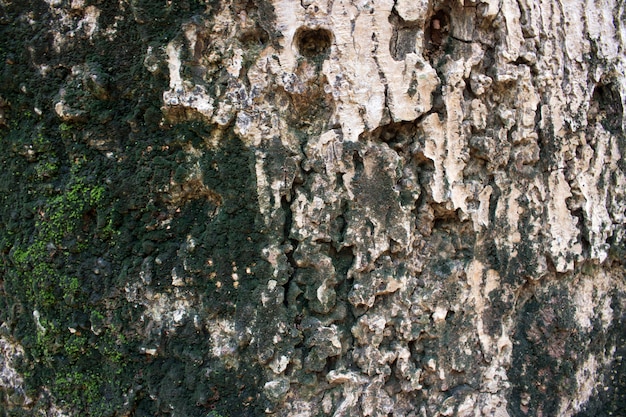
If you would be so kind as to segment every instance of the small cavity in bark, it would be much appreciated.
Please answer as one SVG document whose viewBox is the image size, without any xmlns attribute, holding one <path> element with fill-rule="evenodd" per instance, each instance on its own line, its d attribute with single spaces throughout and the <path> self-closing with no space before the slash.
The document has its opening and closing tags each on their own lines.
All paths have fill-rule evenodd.
<svg viewBox="0 0 626 417">
<path fill-rule="evenodd" d="M 439 10 L 428 21 L 424 31 L 424 54 L 432 62 L 438 60 L 441 56 L 450 31 L 450 16 L 443 10 Z"/>
<path fill-rule="evenodd" d="M 333 34 L 329 30 L 321 28 L 314 29 L 308 28 L 299 28 L 295 35 L 295 43 L 298 51 L 303 57 L 312 58 L 328 55 L 333 39 Z"/>
</svg>

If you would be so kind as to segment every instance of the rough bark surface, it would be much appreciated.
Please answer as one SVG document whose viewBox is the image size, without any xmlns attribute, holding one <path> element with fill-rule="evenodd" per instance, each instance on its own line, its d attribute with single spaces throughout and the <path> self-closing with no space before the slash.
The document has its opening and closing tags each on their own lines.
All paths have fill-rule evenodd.
<svg viewBox="0 0 626 417">
<path fill-rule="evenodd" d="M 27 2 L 0 0 L 0 138 L 3 145 L 0 187 L 0 415 L 97 416 L 562 416 L 622 415 L 626 406 L 626 287 L 624 277 L 626 206 L 626 114 L 626 10 L 620 0 L 490 0 L 482 2 L 442 0 L 178 0 L 51 0 Z"/>
</svg>

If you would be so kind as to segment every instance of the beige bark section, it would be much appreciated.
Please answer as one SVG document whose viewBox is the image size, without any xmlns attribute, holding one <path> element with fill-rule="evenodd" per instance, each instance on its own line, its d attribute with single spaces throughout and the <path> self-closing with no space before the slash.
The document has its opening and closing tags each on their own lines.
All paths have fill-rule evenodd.
<svg viewBox="0 0 626 417">
<path fill-rule="evenodd" d="M 550 229 L 552 240 L 550 251 L 553 258 L 558 260 L 555 266 L 558 272 L 574 269 L 574 261 L 580 259 L 582 252 L 582 245 L 580 244 L 579 229 L 577 226 L 578 220 L 573 217 L 566 204 L 566 200 L 572 196 L 570 189 L 561 171 L 555 171 L 550 176 L 548 180 L 549 188 L 552 194 L 548 210 Z M 575 256 L 568 261 L 566 259 L 567 253 L 571 253 Z"/>
<path fill-rule="evenodd" d="M 435 163 L 435 182 L 431 184 L 434 200 L 471 217 L 477 228 L 486 224 L 485 214 L 490 210 L 485 196 L 492 187 L 466 180 L 464 173 L 470 152 L 469 139 L 475 134 L 468 130 L 468 115 L 475 130 L 485 130 L 490 112 L 495 112 L 503 127 L 496 136 L 496 152 L 503 151 L 498 142 L 507 141 L 512 150 L 513 164 L 519 170 L 532 169 L 539 159 L 538 128 L 554 133 L 554 140 L 564 154 L 555 154 L 553 171 L 538 188 L 549 193 L 547 220 L 552 235 L 549 250 L 559 271 L 571 270 L 581 253 L 579 230 L 565 203 L 570 197 L 570 181 L 554 171 L 566 168 L 569 130 L 587 128 L 586 114 L 594 86 L 587 83 L 589 78 L 599 81 L 612 77 L 623 92 L 623 77 L 615 78 L 616 71 L 624 66 L 624 57 L 619 47 L 619 32 L 610 17 L 617 4 L 533 2 L 522 3 L 524 20 L 518 2 L 505 1 L 498 6 L 503 20 L 496 23 L 495 58 L 495 79 L 476 71 L 476 66 L 484 57 L 484 46 L 477 42 L 471 43 L 471 53 L 454 60 L 448 59 L 441 69 L 446 79 L 441 81 L 430 63 L 423 58 L 419 47 L 425 34 L 417 30 L 416 51 L 399 62 L 392 58 L 389 45 L 394 30 L 388 19 L 392 9 L 409 22 L 424 22 L 434 8 L 416 3 L 369 2 L 353 4 L 346 1 L 294 3 L 285 1 L 274 4 L 277 28 L 282 34 L 280 50 L 266 48 L 247 73 L 251 83 L 245 100 L 233 100 L 236 89 L 247 88 L 235 83 L 221 97 L 209 97 L 202 86 L 192 85 L 180 78 L 180 45 L 174 41 L 167 46 L 170 68 L 170 91 L 163 94 L 166 108 L 188 107 L 221 125 L 235 117 L 239 133 L 252 144 L 259 145 L 264 137 L 277 136 L 294 147 L 277 107 L 254 97 L 276 83 L 292 94 L 301 93 L 312 73 L 297 74 L 301 59 L 295 37 L 300 29 L 326 29 L 332 36 L 332 45 L 322 68 L 326 83 L 321 87 L 332 97 L 334 108 L 330 123 L 341 127 L 342 140 L 357 141 L 360 134 L 383 125 L 386 111 L 394 122 L 414 120 L 432 109 L 431 97 L 439 83 L 443 83 L 442 92 L 447 117 L 440 121 L 430 114 L 423 122 L 426 138 L 426 155 Z M 598 180 L 582 173 L 578 181 L 585 199 L 584 209 L 589 228 L 592 259 L 606 260 L 606 241 L 614 229 L 606 200 L 612 198 L 604 192 L 592 191 Z M 611 64 L 592 68 L 584 56 L 590 52 L 589 40 L 582 34 L 584 27 L 600 49 L 599 54 Z M 473 91 L 479 98 L 486 88 L 508 84 L 512 85 L 485 100 L 475 99 L 469 104 L 463 96 L 469 80 Z M 596 155 L 585 154 L 585 158 L 594 158 L 593 175 L 605 176 L 614 169 L 602 169 L 606 139 L 602 138 Z M 241 50 L 235 49 L 227 63 L 228 73 L 235 79 L 241 75 Z M 190 24 L 184 30 L 190 50 L 201 29 Z M 491 16 L 494 5 L 490 4 L 476 18 L 468 14 L 470 21 Z M 610 161 L 620 160 L 619 151 L 611 149 Z M 468 207 L 468 199 L 478 200 L 480 208 Z M 568 27 L 561 40 L 557 35 L 562 24 Z M 225 22 L 231 17 L 223 12 L 216 20 Z M 484 35 L 475 29 L 469 34 L 479 39 Z M 416 81 L 417 90 L 410 95 L 409 86 Z M 535 43 L 540 33 L 547 38 L 539 44 Z M 224 42 L 215 38 L 217 47 L 226 48 Z M 273 179 L 260 182 L 270 184 L 277 191 Z M 458 21 L 454 27 L 463 27 L 464 22 Z M 623 185 L 618 184 L 617 194 L 622 192 Z M 265 195 L 267 191 L 260 188 L 259 195 Z M 234 33 L 231 27 L 222 34 Z M 493 98 L 494 104 L 484 107 Z M 512 188 L 520 182 L 514 179 Z M 536 201 L 542 207 L 546 202 Z"/>
<path fill-rule="evenodd" d="M 419 54 L 409 54 L 404 61 L 395 61 L 391 56 L 388 43 L 392 36 L 392 27 L 389 21 L 389 16 L 394 5 L 392 1 L 370 1 L 357 4 L 344 0 L 329 2 L 316 2 L 303 7 L 299 2 L 279 1 L 274 3 L 277 19 L 277 25 L 284 37 L 281 43 L 282 48 L 279 58 L 284 75 L 293 73 L 297 64 L 298 54 L 294 38 L 297 30 L 302 27 L 311 29 L 322 28 L 329 30 L 334 38 L 329 57 L 324 63 L 323 71 L 328 83 L 326 88 L 332 95 L 336 102 L 335 122 L 341 124 L 346 140 L 355 141 L 364 130 L 373 130 L 381 124 L 384 110 L 389 110 L 393 121 L 406 121 L 413 120 L 428 111 L 431 106 L 431 94 L 439 81 L 434 70 Z M 418 88 L 412 97 L 408 91 L 412 80 L 416 80 Z M 422 17 L 427 10 L 422 9 Z"/>
<path fill-rule="evenodd" d="M 267 43 L 247 70 L 244 84 L 238 59 L 245 54 L 236 44 L 221 65 L 227 68 L 228 86 L 211 97 L 181 77 L 175 44 L 168 45 L 172 88 L 196 98 L 164 103 L 166 117 L 182 108 L 195 110 L 219 127 L 234 122 L 236 133 L 255 151 L 258 200 L 265 224 L 270 227 L 287 209 L 293 217 L 286 237 L 278 234 L 264 253 L 272 266 L 271 289 L 281 289 L 277 278 L 287 267 L 286 255 L 294 251 L 294 282 L 280 292 L 280 304 L 304 296 L 321 332 L 333 333 L 324 343 L 319 335 L 305 341 L 309 349 L 275 356 L 263 391 L 276 405 L 268 414 L 314 416 L 319 404 L 326 415 L 422 415 L 508 415 L 514 405 L 524 412 L 535 402 L 530 392 L 512 400 L 510 378 L 517 337 L 540 343 L 555 319 L 552 307 L 539 311 L 544 322 L 519 330 L 525 305 L 533 294 L 556 289 L 557 273 L 564 274 L 581 289 L 559 313 L 571 310 L 579 332 L 591 332 L 591 321 L 600 318 L 606 332 L 614 322 L 607 288 L 620 285 L 612 278 L 594 284 L 590 276 L 580 277 L 581 264 L 594 264 L 609 271 L 611 244 L 623 244 L 624 215 L 623 130 L 606 127 L 624 125 L 625 81 L 624 26 L 614 27 L 623 6 L 615 1 L 502 0 L 477 3 L 441 2 L 316 0 L 299 2 L 275 0 L 274 7 L 279 48 Z M 581 391 L 561 400 L 561 415 L 574 415 L 594 393 L 591 381 L 610 359 L 591 354 L 578 362 L 574 377 Z M 327 110 L 324 123 L 297 134 L 290 113 L 313 98 Z M 299 51 L 298 33 L 322 30 L 331 38 L 327 50 L 315 60 Z M 391 43 L 402 29 L 414 37 L 414 49 L 402 59 L 392 56 Z M 210 39 L 214 50 L 226 55 L 230 47 L 223 37 L 234 31 L 223 26 L 206 35 L 201 25 L 194 28 Z M 286 149 L 282 170 L 273 169 L 268 148 L 275 139 Z M 341 276 L 335 258 L 339 250 L 350 250 L 354 256 L 346 276 Z M 302 388 L 297 372 L 312 373 L 322 385 Z M 565 347 L 561 340 L 544 353 L 552 358 L 562 358 Z M 621 105 L 603 100 L 604 90 L 614 92 Z M 476 376 L 467 390 L 456 376 Z M 347 296 L 341 299 L 341 280 L 350 280 Z M 263 293 L 263 306 L 273 303 L 269 290 Z M 229 16 L 225 8 L 215 20 L 227 23 Z M 187 45 L 199 35 L 186 29 Z M 334 222 L 342 223 L 340 235 L 332 231 Z M 415 397 L 426 398 L 416 410 Z M 457 383 L 461 394 L 449 395 Z"/>
</svg>

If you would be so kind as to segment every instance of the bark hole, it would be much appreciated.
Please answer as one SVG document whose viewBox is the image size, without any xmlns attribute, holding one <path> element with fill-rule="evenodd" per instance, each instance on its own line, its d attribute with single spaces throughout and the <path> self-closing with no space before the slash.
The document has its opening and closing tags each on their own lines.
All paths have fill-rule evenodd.
<svg viewBox="0 0 626 417">
<path fill-rule="evenodd" d="M 432 63 L 439 59 L 443 54 L 443 50 L 450 31 L 450 17 L 445 11 L 440 10 L 434 14 L 428 22 L 424 31 L 424 54 Z"/>
<path fill-rule="evenodd" d="M 589 111 L 589 120 L 592 122 L 600 122 L 609 132 L 621 132 L 622 128 L 623 112 L 623 107 L 621 98 L 618 87 L 614 82 L 607 84 L 600 84 L 595 87 Z"/>
<path fill-rule="evenodd" d="M 441 228 L 447 225 L 461 222 L 457 212 L 448 208 L 444 204 L 436 203 L 432 203 L 431 206 L 433 210 L 434 218 L 434 228 Z"/>
<path fill-rule="evenodd" d="M 329 30 L 320 28 L 316 29 L 304 28 L 300 28 L 296 33 L 295 40 L 298 51 L 301 55 L 308 58 L 325 57 L 328 55 L 333 39 L 333 35 Z"/>
<path fill-rule="evenodd" d="M 253 29 L 242 32 L 239 38 L 240 42 L 245 46 L 250 47 L 254 47 L 256 46 L 263 47 L 267 44 L 269 40 L 269 36 L 266 31 L 258 27 Z"/>
</svg>

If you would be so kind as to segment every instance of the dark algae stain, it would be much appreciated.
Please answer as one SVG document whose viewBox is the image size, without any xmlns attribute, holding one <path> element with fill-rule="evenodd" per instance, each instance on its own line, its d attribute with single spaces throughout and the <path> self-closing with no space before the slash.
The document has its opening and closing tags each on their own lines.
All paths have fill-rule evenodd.
<svg viewBox="0 0 626 417">
<path fill-rule="evenodd" d="M 525 305 L 519 313 L 519 323 L 515 333 L 512 365 L 508 373 L 513 386 L 509 410 L 513 416 L 538 415 L 557 415 L 559 403 L 552 400 L 555 392 L 562 392 L 575 388 L 573 380 L 574 375 L 567 365 L 566 350 L 571 349 L 563 342 L 569 342 L 566 328 L 562 328 L 560 315 L 556 299 L 552 299 L 551 303 L 533 296 Z"/>
<path fill-rule="evenodd" d="M 601 349 L 603 345 L 611 346 L 615 346 L 614 358 L 608 366 L 604 373 L 603 386 L 599 389 L 593 392 L 592 396 L 584 407 L 575 417 L 599 417 L 618 416 L 623 415 L 626 408 L 626 363 L 624 359 L 626 356 L 626 312 L 619 300 L 623 295 L 614 296 L 611 306 L 614 312 L 614 317 L 617 318 L 604 335 L 600 333 L 597 341 L 598 349 Z"/>
<path fill-rule="evenodd" d="M 0 10 L 0 109 L 0 138 L 4 151 L 0 155 L 0 315 L 4 331 L 24 347 L 25 357 L 15 365 L 24 378 L 26 392 L 2 393 L 0 403 L 12 415 L 21 416 L 48 410 L 52 403 L 78 415 L 102 416 L 125 415 L 171 415 L 173 410 L 185 416 L 228 415 L 259 415 L 257 404 L 260 374 L 243 347 L 239 366 L 233 368 L 211 354 L 214 342 L 205 324 L 222 315 L 234 318 L 237 327 L 248 325 L 246 313 L 257 305 L 257 277 L 268 273 L 259 249 L 266 245 L 259 221 L 253 151 L 245 147 L 228 127 L 218 148 L 207 149 L 202 138 L 210 129 L 197 123 L 159 127 L 162 90 L 167 89 L 167 67 L 150 74 L 144 66 L 144 52 L 155 43 L 161 45 L 179 34 L 181 23 L 213 6 L 209 2 L 189 0 L 170 3 L 146 0 L 129 2 L 129 13 L 120 14 L 119 4 L 95 1 L 85 3 L 98 7 L 100 31 L 91 39 L 78 35 L 58 52 L 53 41 L 54 10 L 44 1 L 6 3 Z M 135 289 L 173 296 L 172 270 L 183 276 L 186 289 L 196 294 L 190 312 L 173 330 L 149 321 L 148 307 L 131 296 Z M 173 202 L 167 190 L 172 181 L 183 185 L 194 168 L 185 150 L 190 145 L 203 151 L 197 161 L 203 184 L 190 184 L 190 196 Z M 60 119 L 54 109 L 63 89 L 68 106 L 80 111 L 80 116 Z M 27 396 L 36 401 L 28 410 L 20 408 Z M 103 36 L 104 31 L 115 27 L 117 35 Z M 232 279 L 234 268 L 238 270 L 239 280 Z M 78 10 L 72 21 L 82 18 Z"/>
<path fill-rule="evenodd" d="M 571 398 L 572 393 L 582 393 L 586 388 L 578 385 L 577 373 L 583 372 L 587 378 L 595 378 L 596 385 L 591 392 L 591 397 L 576 416 L 618 416 L 624 408 L 624 386 L 622 354 L 624 350 L 624 330 L 623 311 L 618 300 L 619 296 L 614 296 L 611 306 L 614 319 L 611 325 L 605 330 L 599 317 L 593 319 L 591 329 L 580 328 L 574 317 L 575 308 L 571 302 L 570 287 L 576 282 L 570 278 L 565 278 L 561 281 L 542 289 L 536 287 L 528 289 L 527 299 L 520 308 L 516 320 L 517 324 L 513 340 L 512 363 L 507 375 L 512 384 L 508 410 L 511 416 L 548 415 L 558 415 L 564 401 L 554 399 Z M 587 360 L 595 355 L 598 370 L 587 370 Z M 613 358 L 604 366 L 605 357 Z M 596 372 L 597 376 L 590 375 L 589 372 Z"/>
</svg>

